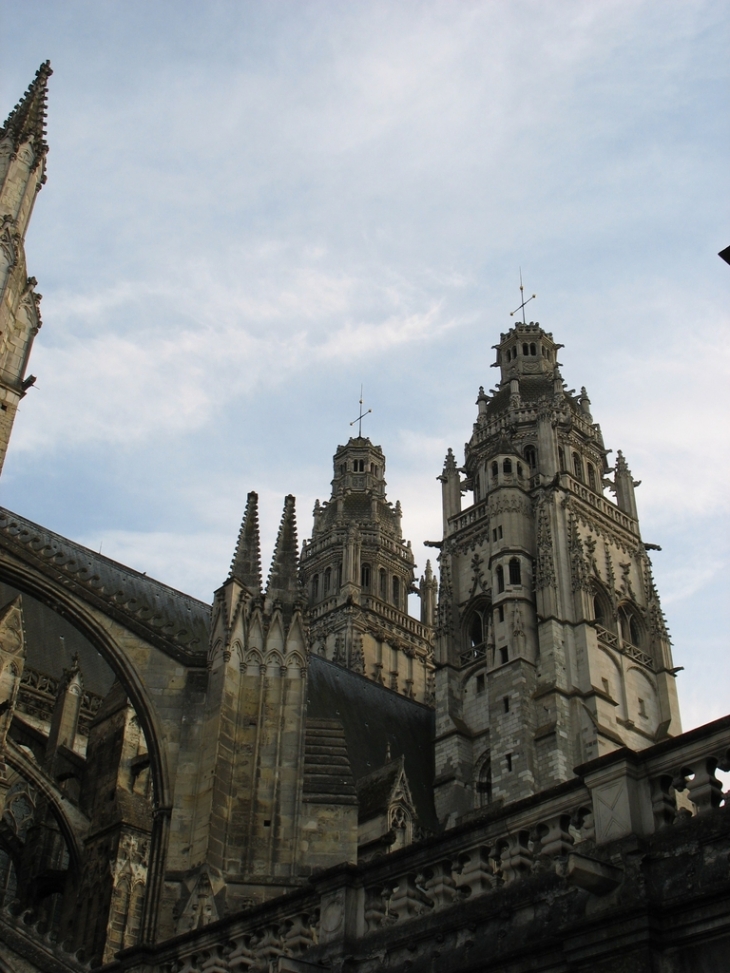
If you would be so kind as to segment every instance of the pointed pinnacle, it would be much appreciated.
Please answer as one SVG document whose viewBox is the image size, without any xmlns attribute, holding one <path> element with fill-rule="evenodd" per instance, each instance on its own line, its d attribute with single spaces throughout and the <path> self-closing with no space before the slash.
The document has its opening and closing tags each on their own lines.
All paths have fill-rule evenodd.
<svg viewBox="0 0 730 973">
<path fill-rule="evenodd" d="M 0 131 L 0 140 L 10 137 L 16 150 L 25 142 L 31 141 L 37 160 L 49 150 L 45 138 L 45 122 L 48 80 L 52 72 L 49 60 L 39 66 L 34 79 L 18 103 L 11 112 Z"/>
<path fill-rule="evenodd" d="M 298 549 L 295 504 L 295 496 L 287 495 L 285 501 L 283 513 L 267 583 L 266 594 L 290 605 L 299 595 L 298 566 Z"/>
<path fill-rule="evenodd" d="M 248 494 L 246 507 L 229 573 L 229 578 L 234 578 L 244 585 L 256 592 L 260 592 L 262 585 L 261 562 L 258 512 L 258 496 L 256 492 L 252 491 Z"/>
</svg>

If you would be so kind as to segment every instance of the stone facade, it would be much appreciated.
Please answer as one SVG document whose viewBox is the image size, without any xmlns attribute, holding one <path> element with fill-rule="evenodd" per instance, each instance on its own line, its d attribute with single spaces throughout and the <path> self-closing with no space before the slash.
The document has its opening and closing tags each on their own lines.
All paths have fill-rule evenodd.
<svg viewBox="0 0 730 973">
<path fill-rule="evenodd" d="M 678 973 L 722 970 L 730 940 L 730 803 L 717 772 L 730 771 L 730 717 L 682 736 L 668 635 L 638 524 L 632 476 L 620 451 L 612 468 L 586 393 L 565 390 L 556 357 L 559 346 L 539 325 L 524 323 L 504 334 L 496 348 L 501 381 L 491 393 L 479 392 L 477 417 L 461 468 L 450 449 L 443 470 L 443 537 L 430 543 L 439 553 L 438 583 L 429 564 L 416 587 L 412 552 L 400 529 L 400 506 L 386 501 L 383 450 L 360 435 L 336 450 L 331 499 L 315 506 L 313 533 L 299 551 L 294 497 L 287 495 L 268 579 L 262 578 L 257 494 L 249 493 L 230 571 L 208 606 L 0 508 L 0 969 L 5 973 L 78 973 L 91 967 L 143 973 L 214 973 L 322 971 L 615 970 Z M 45 64 L 0 133 L 0 164 L 6 236 L 1 345 L 4 453 L 38 320 L 21 246 L 44 165 L 43 115 L 49 67 Z M 420 621 L 408 615 L 407 596 L 421 595 Z"/>
</svg>

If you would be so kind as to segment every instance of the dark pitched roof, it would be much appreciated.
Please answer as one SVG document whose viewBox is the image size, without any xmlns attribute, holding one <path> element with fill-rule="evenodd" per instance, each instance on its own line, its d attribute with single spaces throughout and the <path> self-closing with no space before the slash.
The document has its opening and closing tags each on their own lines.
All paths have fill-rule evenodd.
<svg viewBox="0 0 730 973">
<path fill-rule="evenodd" d="M 417 815 L 422 826 L 434 832 L 440 830 L 433 803 L 434 757 L 433 751 L 434 713 L 431 708 L 408 699 L 359 675 L 313 655 L 309 662 L 307 719 L 339 720 L 343 725 L 351 767 L 356 780 L 364 778 L 372 772 L 384 767 L 388 745 L 394 758 L 402 756 Z"/>
<path fill-rule="evenodd" d="M 0 507 L 0 545 L 84 600 L 99 606 L 108 614 L 158 647 L 189 665 L 203 665 L 209 637 L 210 606 L 6 510 Z"/>
<path fill-rule="evenodd" d="M 365 821 L 378 814 L 387 812 L 389 801 L 402 771 L 404 763 L 403 756 L 388 763 L 357 781 L 357 791 L 359 806 L 359 820 Z"/>
<path fill-rule="evenodd" d="M 304 800 L 314 803 L 356 805 L 358 801 L 352 772 L 349 760 L 345 733 L 341 722 L 335 720 L 307 719 L 306 723 L 303 789 Z"/>
</svg>

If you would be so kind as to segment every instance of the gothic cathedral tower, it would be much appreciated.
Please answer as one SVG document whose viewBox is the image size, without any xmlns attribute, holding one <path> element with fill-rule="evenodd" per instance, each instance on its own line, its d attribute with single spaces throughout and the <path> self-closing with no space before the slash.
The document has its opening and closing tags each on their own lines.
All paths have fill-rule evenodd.
<svg viewBox="0 0 730 973">
<path fill-rule="evenodd" d="M 438 816 L 445 822 L 494 800 L 518 800 L 570 778 L 576 765 L 624 745 L 637 751 L 681 730 L 670 644 L 638 522 L 632 477 L 621 451 L 610 469 L 599 425 L 593 422 L 585 387 L 578 396 L 564 387 L 553 336 L 532 322 L 510 329 L 495 347 L 502 380 L 491 395 L 479 389 L 477 417 L 461 470 L 449 449 L 443 471 L 443 532 L 436 648 L 436 799 Z M 465 492 L 472 502 L 462 509 Z M 607 487 L 616 500 L 603 496 Z"/>
<path fill-rule="evenodd" d="M 39 69 L 34 80 L 19 103 L 15 107 L 0 131 L 0 471 L 3 464 L 18 404 L 35 379 L 25 375 L 33 340 L 41 325 L 39 308 L 40 296 L 34 290 L 37 280 L 27 276 L 24 241 L 37 193 L 45 182 L 45 159 L 48 149 L 45 139 L 45 116 L 48 78 L 52 75 L 50 65 L 47 61 Z"/>
<path fill-rule="evenodd" d="M 429 564 L 417 590 L 414 584 L 414 559 L 409 542 L 403 541 L 400 503 L 393 504 L 386 499 L 385 458 L 381 448 L 360 435 L 335 452 L 331 499 L 323 504 L 315 503 L 312 539 L 304 543 L 301 556 L 301 577 L 309 601 L 313 650 L 339 664 L 420 702 L 432 702 L 433 628 L 437 587 Z M 407 598 L 410 591 L 418 591 L 421 597 L 421 622 L 409 615 Z"/>
</svg>

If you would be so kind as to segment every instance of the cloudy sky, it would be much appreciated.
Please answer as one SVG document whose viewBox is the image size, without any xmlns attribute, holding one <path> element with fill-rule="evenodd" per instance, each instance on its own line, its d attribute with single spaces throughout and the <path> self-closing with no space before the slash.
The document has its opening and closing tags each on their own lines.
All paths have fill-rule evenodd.
<svg viewBox="0 0 730 973">
<path fill-rule="evenodd" d="M 313 501 L 328 496 L 332 453 L 348 437 L 362 382 L 370 415 L 364 429 L 385 450 L 390 498 L 400 499 L 420 570 L 426 565 L 422 540 L 440 536 L 439 472 L 449 445 L 460 456 L 474 420 L 477 387 L 494 385 L 493 346 L 518 301 L 519 267 L 536 298 L 530 314 L 565 345 L 563 374 L 570 387 L 587 386 L 608 447 L 624 449 L 636 479 L 644 539 L 664 548 L 654 556 L 655 573 L 672 632 L 686 727 L 728 712 L 730 449 L 728 426 L 730 269 L 715 254 L 730 243 L 728 200 L 730 130 L 727 107 L 730 9 L 724 0 L 572 0 L 248 2 L 2 0 L 3 57 L 0 63 L 0 113 L 7 115 L 43 59 L 51 58 L 48 182 L 39 197 L 27 241 L 29 270 L 39 279 L 44 323 L 30 365 L 39 382 L 22 403 L 3 477 L 0 503 L 30 518 L 208 601 L 226 575 L 248 489 L 260 492 L 265 546 L 272 546 L 285 493 L 297 494 L 301 538 L 308 535 Z"/>
</svg>

